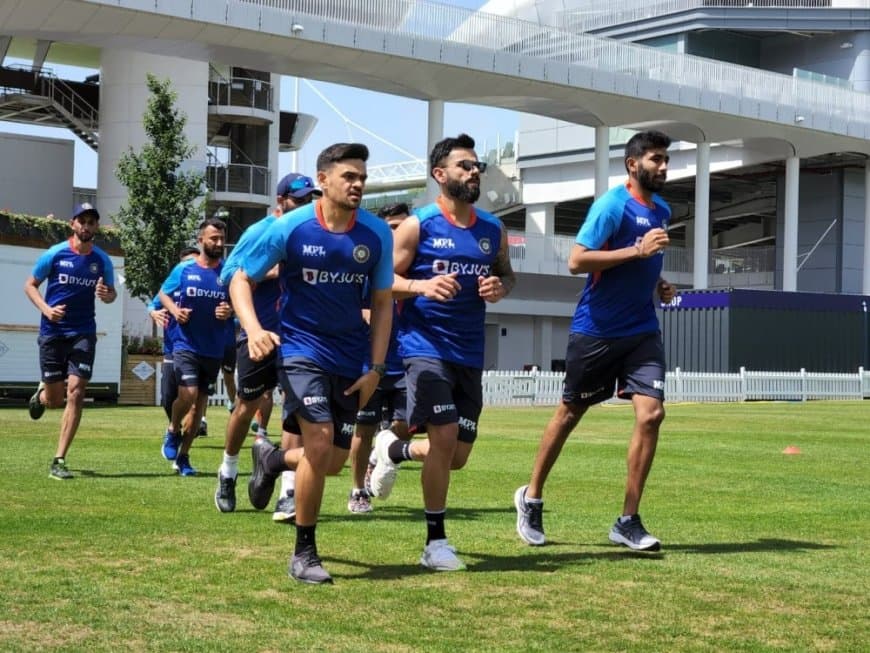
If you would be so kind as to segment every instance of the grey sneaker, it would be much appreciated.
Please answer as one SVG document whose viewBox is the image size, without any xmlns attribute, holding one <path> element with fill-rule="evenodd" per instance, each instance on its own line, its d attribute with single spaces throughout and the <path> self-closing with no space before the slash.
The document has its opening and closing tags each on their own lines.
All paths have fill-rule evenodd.
<svg viewBox="0 0 870 653">
<path fill-rule="evenodd" d="M 360 491 L 351 491 L 348 501 L 347 507 L 350 512 L 356 514 L 362 514 L 371 512 L 373 508 L 372 507 L 370 498 L 365 489 Z"/>
<path fill-rule="evenodd" d="M 526 492 L 529 485 L 524 485 L 516 490 L 514 497 L 514 502 L 517 513 L 517 521 L 516 530 L 521 539 L 531 546 L 538 546 L 545 544 L 545 538 L 543 524 L 543 502 L 536 502 L 530 503 L 526 501 Z"/>
<path fill-rule="evenodd" d="M 266 457 L 276 448 L 270 443 L 262 439 L 257 439 L 251 447 L 251 453 L 253 466 L 248 485 L 248 493 L 251 504 L 255 509 L 262 510 L 267 506 L 272 496 L 277 475 L 268 473 L 264 465 Z"/>
<path fill-rule="evenodd" d="M 396 481 L 398 465 L 391 460 L 388 453 L 390 444 L 399 439 L 391 430 L 381 430 L 375 438 L 375 449 L 377 457 L 377 462 L 370 476 L 370 489 L 372 496 L 385 499 L 389 496 Z"/>
<path fill-rule="evenodd" d="M 296 512 L 295 507 L 295 490 L 289 490 L 284 496 L 278 497 L 272 517 L 273 521 L 281 523 L 288 523 L 294 521 Z"/>
<path fill-rule="evenodd" d="M 45 386 L 44 382 L 40 382 L 35 392 L 31 397 L 28 404 L 29 415 L 32 420 L 37 420 L 41 418 L 45 411 L 45 405 L 39 400 L 39 396 Z"/>
<path fill-rule="evenodd" d="M 662 542 L 653 536 L 644 528 L 639 515 L 632 515 L 631 518 L 622 524 L 618 518 L 611 529 L 609 535 L 609 540 L 614 543 L 624 545 L 633 550 L 640 551 L 659 551 Z"/>
<path fill-rule="evenodd" d="M 235 511 L 236 505 L 236 497 L 235 488 L 237 479 L 234 477 L 223 477 L 218 471 L 218 485 L 214 497 L 215 505 L 221 513 L 226 513 Z"/>
<path fill-rule="evenodd" d="M 51 463 L 49 477 L 58 480 L 68 480 L 74 478 L 73 474 L 69 470 L 64 458 L 57 458 Z"/>
<path fill-rule="evenodd" d="M 312 584 L 316 584 L 333 583 L 333 579 L 323 567 L 322 562 L 313 548 L 295 555 L 291 558 L 289 568 L 289 575 L 293 578 L 301 582 Z"/>
</svg>

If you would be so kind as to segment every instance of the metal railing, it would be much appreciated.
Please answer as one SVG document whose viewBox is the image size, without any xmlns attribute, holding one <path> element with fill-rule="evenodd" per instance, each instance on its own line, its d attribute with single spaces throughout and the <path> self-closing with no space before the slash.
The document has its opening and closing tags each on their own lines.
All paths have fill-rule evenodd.
<svg viewBox="0 0 870 653">
<path fill-rule="evenodd" d="M 268 167 L 245 164 L 228 164 L 226 165 L 210 165 L 205 168 L 206 184 L 211 191 L 217 193 L 235 193 L 264 196 L 272 196 L 271 174 Z"/>
<path fill-rule="evenodd" d="M 605 39 L 508 17 L 487 14 L 421 0 L 344 0 L 325 3 L 321 0 L 225 0 L 230 4 L 256 5 L 289 14 L 296 20 L 307 18 L 318 22 L 329 21 L 388 32 L 391 38 L 404 37 L 436 43 L 441 47 L 445 42 L 567 65 L 625 75 L 635 78 L 655 79 L 698 90 L 724 94 L 792 108 L 800 113 L 819 112 L 844 120 L 870 124 L 870 95 L 747 67 L 686 55 L 671 54 L 652 48 Z"/>
<path fill-rule="evenodd" d="M 220 78 L 209 81 L 209 104 L 217 106 L 227 106 L 251 108 L 267 111 L 273 111 L 273 92 L 271 83 L 260 79 L 240 77 L 233 77 L 229 79 Z"/>
<path fill-rule="evenodd" d="M 640 0 L 592 0 L 583 3 L 582 8 L 570 9 L 558 12 L 553 17 L 553 26 L 571 31 L 585 32 L 702 8 L 742 8 L 825 9 L 870 9 L 870 0 L 662 0 L 647 2 Z"/>
</svg>

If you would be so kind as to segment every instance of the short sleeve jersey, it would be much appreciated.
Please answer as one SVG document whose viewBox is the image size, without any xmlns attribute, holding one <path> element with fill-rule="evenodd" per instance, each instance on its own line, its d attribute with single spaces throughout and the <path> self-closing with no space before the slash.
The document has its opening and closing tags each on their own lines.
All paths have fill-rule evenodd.
<svg viewBox="0 0 870 653">
<path fill-rule="evenodd" d="M 171 358 L 173 351 L 173 342 L 174 330 L 177 329 L 177 323 L 172 315 L 168 313 L 167 319 L 163 328 L 163 350 L 164 358 Z M 159 310 L 163 308 L 159 295 L 154 296 L 147 306 L 148 310 Z M 178 302 L 178 295 L 172 297 L 174 301 Z"/>
<path fill-rule="evenodd" d="M 281 295 L 280 281 L 276 279 L 269 279 L 258 282 L 253 292 L 254 307 L 258 320 L 263 328 L 269 331 L 277 332 L 280 327 L 278 308 Z M 268 215 L 247 228 L 225 262 L 221 275 L 221 279 L 225 287 L 229 287 L 233 275 L 240 267 L 259 239 L 277 218 L 273 215 Z"/>
<path fill-rule="evenodd" d="M 42 316 L 40 326 L 40 336 L 69 336 L 96 334 L 95 308 L 95 293 L 98 280 L 102 277 L 105 285 L 114 287 L 114 270 L 109 256 L 99 247 L 93 246 L 89 254 L 82 254 L 74 250 L 72 238 L 48 249 L 39 257 L 32 271 L 32 276 L 40 283 L 47 279 L 45 301 L 49 306 L 66 305 L 65 316 L 57 322 L 53 322 Z"/>
<path fill-rule="evenodd" d="M 199 266 L 196 259 L 189 259 L 178 264 L 172 271 L 163 284 L 161 291 L 167 295 L 171 296 L 179 307 L 192 309 L 189 320 L 184 324 L 178 324 L 173 334 L 173 351 L 190 351 L 200 356 L 211 358 L 222 358 L 226 342 L 227 327 L 224 321 L 218 319 L 214 314 L 219 303 L 228 301 L 227 288 L 219 282 L 223 263 L 213 268 Z"/>
<path fill-rule="evenodd" d="M 362 317 L 364 286 L 367 280 L 375 291 L 391 288 L 393 279 L 392 256 L 392 237 L 388 224 L 363 209 L 358 209 L 343 233 L 331 232 L 322 220 L 321 203 L 317 201 L 294 210 L 272 223 L 242 262 L 242 268 L 257 283 L 277 263 L 281 262 L 280 278 L 282 290 L 280 313 L 281 358 L 305 357 L 327 372 L 351 378 L 359 377 L 370 347 L 367 326 Z"/>
<path fill-rule="evenodd" d="M 571 324 L 571 331 L 601 338 L 614 338 L 656 332 L 659 327 L 653 300 L 654 291 L 662 269 L 663 253 L 646 258 L 631 260 L 603 271 L 589 274 Z M 576 243 L 590 250 L 613 250 L 633 246 L 641 240 L 646 232 L 654 228 L 667 228 L 671 213 L 670 208 L 659 196 L 653 194 L 653 205 L 649 206 L 631 193 L 626 185 L 612 189 L 593 203 L 576 239 Z"/>
<path fill-rule="evenodd" d="M 404 276 L 410 279 L 426 280 L 436 276 L 456 272 L 461 289 L 456 296 L 444 303 L 419 296 L 403 300 L 400 309 L 399 343 L 403 357 L 428 357 L 447 361 L 468 367 L 483 368 L 486 306 L 478 291 L 478 276 L 489 277 L 501 243 L 502 227 L 499 218 L 479 209 L 473 209 L 471 221 L 467 227 L 458 226 L 436 203 L 421 208 L 416 214 L 419 221 L 419 242 L 416 254 Z"/>
</svg>

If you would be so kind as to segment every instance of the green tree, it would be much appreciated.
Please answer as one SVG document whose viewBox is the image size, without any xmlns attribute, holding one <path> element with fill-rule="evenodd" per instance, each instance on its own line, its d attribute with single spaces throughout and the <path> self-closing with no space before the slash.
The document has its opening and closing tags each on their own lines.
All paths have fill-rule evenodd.
<svg viewBox="0 0 870 653">
<path fill-rule="evenodd" d="M 143 119 L 144 130 L 149 140 L 137 154 L 131 148 L 120 159 L 116 174 L 129 193 L 127 200 L 114 217 L 125 259 L 125 282 L 130 294 L 147 302 L 156 294 L 169 271 L 178 261 L 178 252 L 190 243 L 205 209 L 204 175 L 197 172 L 182 172 L 178 169 L 196 150 L 189 144 L 183 132 L 187 118 L 175 108 L 176 95 L 168 79 L 161 81 L 149 73 L 147 85 L 151 95 Z"/>
</svg>

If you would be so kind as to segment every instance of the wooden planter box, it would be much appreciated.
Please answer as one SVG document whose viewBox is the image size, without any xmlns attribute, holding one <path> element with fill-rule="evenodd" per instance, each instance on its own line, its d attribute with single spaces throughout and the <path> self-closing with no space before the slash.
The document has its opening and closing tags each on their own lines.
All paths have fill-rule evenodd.
<svg viewBox="0 0 870 653">
<path fill-rule="evenodd" d="M 157 370 L 163 359 L 162 355 L 126 354 L 122 363 L 121 386 L 118 402 L 121 405 L 143 405 L 152 406 L 156 405 L 156 394 Z M 143 380 L 134 370 L 145 371 L 145 365 L 150 366 L 154 371 Z"/>
</svg>

